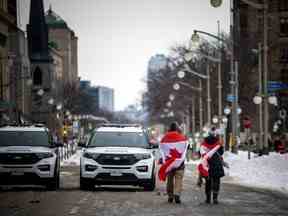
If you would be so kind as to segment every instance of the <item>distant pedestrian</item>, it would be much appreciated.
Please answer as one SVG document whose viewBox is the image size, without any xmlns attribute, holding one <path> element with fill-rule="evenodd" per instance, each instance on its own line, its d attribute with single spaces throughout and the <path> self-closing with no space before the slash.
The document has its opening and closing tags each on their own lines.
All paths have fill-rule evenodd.
<svg viewBox="0 0 288 216">
<path fill-rule="evenodd" d="M 170 126 L 169 130 L 164 136 L 161 141 L 159 146 L 162 164 L 159 170 L 158 174 L 160 181 L 165 181 L 167 176 L 167 188 L 166 186 L 168 197 L 168 202 L 171 203 L 175 200 L 176 203 L 182 203 L 180 198 L 182 190 L 184 171 L 185 166 L 184 165 L 185 158 L 188 145 L 187 139 L 181 132 L 177 123 L 173 122 Z"/>
<path fill-rule="evenodd" d="M 218 205 L 218 196 L 220 188 L 220 178 L 224 176 L 223 160 L 222 156 L 224 152 L 222 144 L 219 140 L 219 137 L 215 133 L 215 129 L 212 129 L 209 133 L 209 135 L 205 138 L 200 147 L 200 152 L 202 160 L 198 167 L 199 172 L 201 176 L 205 178 L 205 185 L 206 203 L 211 203 L 211 194 L 213 194 L 213 203 Z"/>
<path fill-rule="evenodd" d="M 283 136 L 281 140 L 281 138 L 277 136 L 275 139 L 274 143 L 274 147 L 275 151 L 281 154 L 285 153 L 285 146 L 284 141 L 285 143 L 284 138 Z"/>
</svg>

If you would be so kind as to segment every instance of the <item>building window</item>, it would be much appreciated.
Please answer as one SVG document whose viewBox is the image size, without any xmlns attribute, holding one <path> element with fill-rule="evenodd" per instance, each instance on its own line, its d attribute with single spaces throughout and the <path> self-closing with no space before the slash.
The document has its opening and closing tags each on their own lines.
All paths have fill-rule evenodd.
<svg viewBox="0 0 288 216">
<path fill-rule="evenodd" d="M 0 10 L 5 11 L 6 13 L 7 9 L 7 0 L 0 0 Z"/>
<path fill-rule="evenodd" d="M 283 63 L 288 63 L 288 47 L 282 47 L 280 50 L 280 62 Z"/>
<path fill-rule="evenodd" d="M 42 85 L 42 72 L 39 67 L 37 67 L 34 72 L 33 77 L 33 84 L 36 85 Z"/>
<path fill-rule="evenodd" d="M 280 20 L 280 36 L 288 36 L 288 19 L 287 17 L 283 18 L 285 17 L 281 17 Z"/>
<path fill-rule="evenodd" d="M 288 69 L 282 69 L 280 73 L 281 75 L 281 81 L 287 83 L 288 83 Z"/>
<path fill-rule="evenodd" d="M 279 0 L 279 11 L 288 11 L 288 1 L 286 0 Z"/>
</svg>

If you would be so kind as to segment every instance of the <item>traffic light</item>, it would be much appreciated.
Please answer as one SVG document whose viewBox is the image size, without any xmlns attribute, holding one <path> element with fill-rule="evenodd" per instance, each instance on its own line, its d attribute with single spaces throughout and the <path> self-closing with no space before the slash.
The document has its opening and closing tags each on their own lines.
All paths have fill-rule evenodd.
<svg viewBox="0 0 288 216">
<path fill-rule="evenodd" d="M 67 137 L 68 133 L 68 129 L 67 125 L 64 125 L 62 131 L 62 133 L 63 137 Z"/>
</svg>

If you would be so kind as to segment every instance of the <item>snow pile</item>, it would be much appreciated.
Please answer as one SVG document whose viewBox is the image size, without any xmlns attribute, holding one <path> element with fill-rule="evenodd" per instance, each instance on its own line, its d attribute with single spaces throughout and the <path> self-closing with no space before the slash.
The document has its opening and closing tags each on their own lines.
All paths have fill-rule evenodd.
<svg viewBox="0 0 288 216">
<path fill-rule="evenodd" d="M 278 190 L 288 193 L 288 154 L 284 154 L 272 153 L 259 157 L 251 153 L 251 158 L 252 159 L 248 160 L 248 153 L 241 151 L 237 154 L 233 154 L 229 152 L 225 152 L 224 156 L 224 160 L 229 164 L 230 168 L 226 170 L 226 175 L 233 177 L 233 182 L 249 186 L 253 186 Z"/>
<path fill-rule="evenodd" d="M 61 162 L 61 166 L 79 166 L 80 164 L 80 159 L 81 151 L 83 150 L 77 150 L 77 152 L 68 159 Z"/>
</svg>

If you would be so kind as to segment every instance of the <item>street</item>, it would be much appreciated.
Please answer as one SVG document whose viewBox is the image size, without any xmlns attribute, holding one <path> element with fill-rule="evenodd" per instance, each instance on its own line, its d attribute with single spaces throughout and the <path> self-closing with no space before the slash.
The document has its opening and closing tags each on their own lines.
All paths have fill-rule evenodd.
<svg viewBox="0 0 288 216">
<path fill-rule="evenodd" d="M 220 197 L 219 205 L 210 205 L 204 204 L 204 192 L 196 186 L 196 174 L 195 167 L 189 164 L 186 168 L 186 172 L 184 182 L 184 191 L 182 195 L 182 204 L 168 204 L 167 200 L 167 196 L 163 195 L 163 186 L 158 185 L 156 190 L 152 192 L 145 192 L 140 189 L 129 187 L 113 187 L 97 188 L 93 191 L 81 191 L 79 188 L 79 167 L 75 166 L 71 167 L 62 167 L 61 176 L 61 188 L 57 191 L 47 191 L 37 188 L 4 188 L 0 195 L 0 215 L 3 216 L 55 216 L 82 215 L 80 216 L 105 215 L 110 216 L 115 215 L 119 216 L 124 215 L 145 215 L 149 216 L 172 215 L 222 215 L 240 215 L 274 215 L 276 216 L 287 215 L 288 211 L 288 197 L 279 193 L 229 184 L 229 177 L 224 177 Z M 160 194 L 160 187 L 162 189 Z"/>
</svg>

